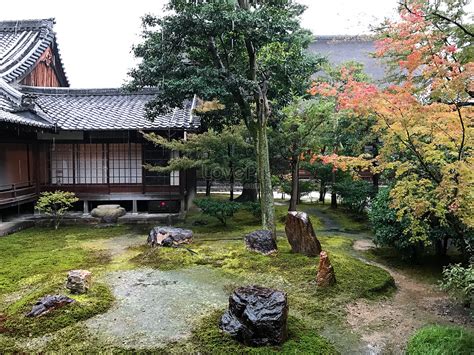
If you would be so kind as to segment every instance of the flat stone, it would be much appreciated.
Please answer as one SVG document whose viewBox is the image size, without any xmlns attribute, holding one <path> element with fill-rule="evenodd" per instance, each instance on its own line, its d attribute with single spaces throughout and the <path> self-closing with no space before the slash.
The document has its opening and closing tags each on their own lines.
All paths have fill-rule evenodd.
<svg viewBox="0 0 474 355">
<path fill-rule="evenodd" d="M 62 295 L 47 295 L 37 301 L 35 305 L 33 306 L 31 311 L 25 317 L 38 317 L 48 313 L 56 309 L 61 308 L 68 304 L 75 302 L 75 300 L 66 296 Z"/>
<path fill-rule="evenodd" d="M 117 223 L 118 219 L 126 214 L 126 210 L 119 205 L 113 204 L 106 205 L 99 205 L 91 211 L 91 216 L 96 218 L 100 218 L 101 223 L 113 224 Z"/>
<path fill-rule="evenodd" d="M 219 324 L 220 329 L 245 345 L 252 346 L 281 345 L 287 338 L 288 334 L 287 325 L 288 309 L 287 294 L 281 291 L 259 286 L 249 286 L 236 289 L 229 298 L 229 308 L 222 317 Z"/>
<path fill-rule="evenodd" d="M 290 211 L 287 216 L 285 227 L 285 232 L 291 246 L 292 252 L 299 253 L 308 256 L 317 256 L 321 251 L 321 245 L 315 234 L 311 221 L 308 215 L 304 212 Z"/>
<path fill-rule="evenodd" d="M 91 281 L 92 275 L 90 271 L 86 270 L 73 270 L 68 273 L 68 275 L 66 284 L 66 288 L 72 292 L 70 293 L 81 294 L 86 293 L 89 289 L 91 285 Z"/>
<path fill-rule="evenodd" d="M 277 245 L 272 232 L 267 230 L 258 230 L 245 235 L 245 242 L 247 249 L 256 252 L 260 253 L 264 255 L 269 255 L 277 252 Z"/>
<path fill-rule="evenodd" d="M 153 247 L 158 246 L 173 247 L 182 244 L 189 244 L 192 242 L 193 234 L 192 230 L 172 227 L 163 227 L 157 226 L 150 231 L 147 239 L 147 243 Z"/>
</svg>

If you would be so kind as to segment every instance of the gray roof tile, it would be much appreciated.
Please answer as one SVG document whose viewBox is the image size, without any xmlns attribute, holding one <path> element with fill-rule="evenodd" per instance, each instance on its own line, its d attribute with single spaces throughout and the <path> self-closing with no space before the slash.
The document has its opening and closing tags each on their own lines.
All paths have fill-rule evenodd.
<svg viewBox="0 0 474 355">
<path fill-rule="evenodd" d="M 175 108 L 168 113 L 155 118 L 152 122 L 145 117 L 145 104 L 153 99 L 158 90 L 148 89 L 134 93 L 127 92 L 121 89 L 80 89 L 23 87 L 19 89 L 24 93 L 36 96 L 35 103 L 60 129 L 67 130 L 121 130 L 152 129 L 180 129 L 193 130 L 199 128 L 199 119 L 193 115 L 194 101 L 186 101 L 183 109 Z"/>
<path fill-rule="evenodd" d="M 54 19 L 43 19 L 39 20 L 0 21 L 0 75 L 7 83 L 18 82 L 22 80 L 34 67 L 38 60 L 48 47 L 53 47 L 56 51 L 58 57 L 60 55 L 57 49 L 55 41 L 55 32 L 53 31 Z M 67 77 L 63 75 L 66 87 L 68 84 Z M 61 64 L 60 68 L 56 68 L 63 74 L 63 69 Z"/>
</svg>

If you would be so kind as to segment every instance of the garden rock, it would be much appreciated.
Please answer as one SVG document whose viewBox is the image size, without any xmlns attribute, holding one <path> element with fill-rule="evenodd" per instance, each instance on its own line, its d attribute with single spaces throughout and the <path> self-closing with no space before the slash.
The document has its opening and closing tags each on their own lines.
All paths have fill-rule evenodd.
<svg viewBox="0 0 474 355">
<path fill-rule="evenodd" d="M 119 205 L 110 204 L 108 205 L 99 205 L 91 211 L 91 216 L 96 218 L 100 218 L 100 223 L 113 224 L 117 223 L 118 219 L 126 214 L 126 210 Z"/>
<path fill-rule="evenodd" d="M 90 271 L 86 270 L 73 270 L 68 273 L 67 283 L 65 287 L 71 291 L 71 293 L 80 294 L 86 293 L 89 289 L 91 284 L 91 279 L 92 275 Z"/>
<path fill-rule="evenodd" d="M 322 251 L 320 255 L 319 265 L 316 280 L 317 285 L 321 287 L 326 287 L 334 285 L 336 282 L 335 273 L 328 256 L 326 252 Z"/>
<path fill-rule="evenodd" d="M 193 234 L 192 230 L 170 227 L 154 227 L 150 232 L 147 241 L 147 243 L 153 247 L 156 246 L 161 246 L 170 247 L 177 246 L 181 244 L 188 244 L 192 242 Z"/>
<path fill-rule="evenodd" d="M 272 232 L 267 230 L 258 230 L 253 232 L 246 235 L 245 238 L 245 242 L 246 246 L 249 250 L 254 251 L 260 253 L 264 255 L 269 255 L 277 252 L 277 245 Z"/>
<path fill-rule="evenodd" d="M 285 232 L 291 246 L 292 252 L 299 253 L 308 256 L 317 256 L 321 251 L 321 245 L 315 234 L 311 221 L 308 215 L 304 212 L 290 211 L 287 216 L 285 227 Z"/>
<path fill-rule="evenodd" d="M 219 326 L 223 331 L 245 345 L 252 346 L 281 345 L 287 338 L 288 334 L 287 325 L 288 309 L 287 294 L 281 291 L 257 286 L 249 286 L 236 289 L 229 298 L 229 308 L 221 318 Z"/>
<path fill-rule="evenodd" d="M 61 308 L 68 304 L 75 302 L 75 300 L 66 296 L 62 295 L 48 295 L 36 301 L 38 302 L 33 306 L 31 311 L 25 316 L 30 317 L 36 317 L 41 316 L 50 312 L 55 309 Z"/>
</svg>

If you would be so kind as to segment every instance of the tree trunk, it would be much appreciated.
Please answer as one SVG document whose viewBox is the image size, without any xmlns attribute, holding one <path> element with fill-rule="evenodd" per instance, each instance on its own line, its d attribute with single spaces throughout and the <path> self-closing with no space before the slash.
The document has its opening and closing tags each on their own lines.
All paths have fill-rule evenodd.
<svg viewBox="0 0 474 355">
<path fill-rule="evenodd" d="M 331 197 L 331 208 L 336 209 L 337 207 L 337 195 L 335 191 L 336 175 L 336 171 L 333 170 L 332 173 L 332 178 Z"/>
<path fill-rule="evenodd" d="M 232 161 L 233 154 L 231 145 L 228 145 L 228 154 L 230 159 L 229 160 L 230 180 L 230 201 L 233 201 L 234 199 L 234 183 L 235 178 L 234 174 L 233 159 Z"/>
<path fill-rule="evenodd" d="M 372 179 L 373 187 L 374 191 L 374 195 L 376 195 L 378 193 L 379 189 L 379 180 L 380 176 L 377 172 L 376 174 L 373 174 Z"/>
<path fill-rule="evenodd" d="M 298 177 L 299 163 L 299 156 L 292 156 L 291 165 L 291 193 L 289 207 L 288 211 L 296 211 L 297 209 L 298 197 L 298 187 L 299 181 Z"/>
<path fill-rule="evenodd" d="M 298 168 L 296 173 L 297 177 L 296 179 L 298 183 L 297 184 L 297 188 L 296 203 L 297 205 L 301 204 L 301 191 L 300 182 L 299 165 L 299 157 L 298 160 Z"/>
<path fill-rule="evenodd" d="M 274 238 L 276 238 L 276 231 L 273 194 L 269 158 L 269 154 L 267 134 L 266 124 L 262 124 L 262 122 L 266 122 L 266 117 L 260 117 L 259 122 L 257 126 L 258 166 L 259 180 L 261 201 L 262 221 L 262 228 L 272 231 Z M 259 116 L 264 114 L 259 111 Z"/>
<path fill-rule="evenodd" d="M 210 197 L 211 192 L 212 180 L 210 178 L 206 178 L 206 191 L 205 195 L 206 197 Z"/>
<path fill-rule="evenodd" d="M 319 198 L 319 202 L 322 202 L 324 205 L 325 199 L 325 195 L 326 191 L 325 182 L 322 180 L 320 180 Z"/>
</svg>

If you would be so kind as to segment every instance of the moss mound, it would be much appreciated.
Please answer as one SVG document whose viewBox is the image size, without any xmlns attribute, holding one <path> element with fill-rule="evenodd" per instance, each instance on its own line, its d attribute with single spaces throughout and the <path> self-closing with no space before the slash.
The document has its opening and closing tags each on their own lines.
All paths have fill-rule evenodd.
<svg viewBox="0 0 474 355">
<path fill-rule="evenodd" d="M 56 331 L 80 321 L 104 312 L 110 308 L 114 299 L 113 295 L 106 285 L 98 283 L 94 283 L 87 294 L 69 296 L 77 301 L 73 303 L 36 318 L 30 318 L 25 316 L 31 309 L 32 305 L 40 298 L 45 295 L 59 293 L 66 294 L 63 285 L 58 279 L 53 283 L 34 292 L 12 304 L 5 310 L 6 320 L 3 325 L 7 334 L 11 334 L 17 336 L 37 336 Z"/>
<path fill-rule="evenodd" d="M 407 350 L 407 354 L 412 355 L 452 355 L 467 355 L 472 354 L 474 347 L 474 330 L 456 326 L 445 326 L 435 325 L 419 329 L 409 340 Z"/>
</svg>

